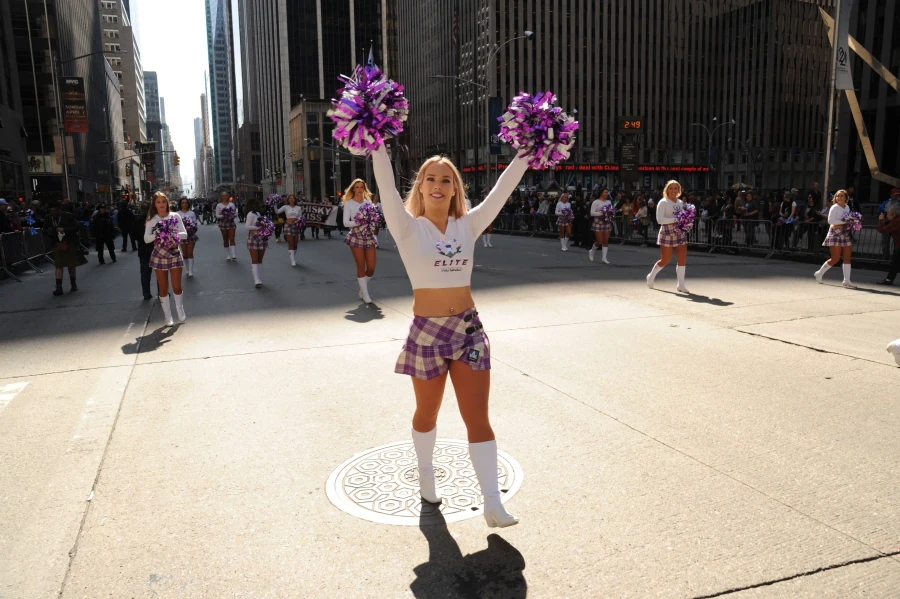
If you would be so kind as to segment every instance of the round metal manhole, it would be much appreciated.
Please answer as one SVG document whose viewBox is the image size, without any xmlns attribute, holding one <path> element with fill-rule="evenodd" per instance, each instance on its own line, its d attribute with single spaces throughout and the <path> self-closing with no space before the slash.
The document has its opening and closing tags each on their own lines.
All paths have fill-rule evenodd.
<svg viewBox="0 0 900 599">
<path fill-rule="evenodd" d="M 439 494 L 444 501 L 439 506 L 423 502 L 419 495 L 417 462 L 412 441 L 398 442 L 371 449 L 357 455 L 340 465 L 329 477 L 326 488 L 328 498 L 336 507 L 349 514 L 373 522 L 396 525 L 414 526 L 455 522 L 481 515 L 483 508 L 480 488 L 468 454 L 468 442 L 449 439 L 437 439 L 434 455 L 434 470 Z M 523 480 L 523 472 L 518 463 L 503 451 L 498 451 L 498 478 L 503 503 L 507 502 L 520 488 Z"/>
</svg>

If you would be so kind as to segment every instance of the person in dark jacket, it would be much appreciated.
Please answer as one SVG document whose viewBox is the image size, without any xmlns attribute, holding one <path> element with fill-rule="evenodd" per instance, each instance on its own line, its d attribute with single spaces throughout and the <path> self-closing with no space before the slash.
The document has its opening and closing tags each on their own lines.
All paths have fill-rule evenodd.
<svg viewBox="0 0 900 599">
<path fill-rule="evenodd" d="M 879 214 L 878 227 L 878 231 L 883 234 L 892 238 L 894 242 L 894 246 L 890 268 L 887 277 L 883 280 L 877 283 L 881 285 L 893 285 L 898 272 L 900 272 L 900 207 L 893 206 L 888 208 L 887 212 L 883 214 Z"/>
<path fill-rule="evenodd" d="M 78 224 L 73 214 L 61 209 L 60 204 L 56 203 L 51 205 L 42 230 L 47 247 L 53 247 L 52 257 L 55 268 L 56 288 L 53 294 L 57 296 L 63 295 L 62 281 L 63 269 L 68 269 L 71 287 L 71 293 L 77 291 L 76 268 L 88 263 L 79 247 Z"/>
<path fill-rule="evenodd" d="M 101 265 L 105 264 L 104 255 L 104 246 L 108 249 L 112 262 L 116 263 L 115 247 L 114 243 L 116 232 L 112 217 L 105 204 L 99 204 L 97 213 L 91 218 L 91 231 L 95 241 L 99 262 Z"/>
<path fill-rule="evenodd" d="M 119 204 L 117 215 L 117 226 L 123 237 L 122 247 L 121 252 L 127 252 L 128 242 L 129 235 L 132 235 L 132 228 L 135 220 L 135 216 L 128 201 L 124 201 Z M 131 241 L 132 251 L 137 251 L 137 239 L 132 236 Z"/>
<path fill-rule="evenodd" d="M 144 242 L 144 223 L 142 219 L 134 219 L 131 231 L 132 239 L 137 240 L 137 249 L 140 265 L 140 274 L 144 300 L 150 300 L 154 298 L 151 292 L 151 278 L 153 271 L 150 265 L 150 260 L 154 244 Z M 150 202 L 143 202 L 140 209 L 143 214 L 149 213 L 150 207 Z"/>
</svg>

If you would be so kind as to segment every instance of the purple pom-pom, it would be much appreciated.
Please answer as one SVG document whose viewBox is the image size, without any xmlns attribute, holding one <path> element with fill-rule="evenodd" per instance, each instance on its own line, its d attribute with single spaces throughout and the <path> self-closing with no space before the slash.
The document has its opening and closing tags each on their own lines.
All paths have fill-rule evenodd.
<svg viewBox="0 0 900 599">
<path fill-rule="evenodd" d="M 861 213 L 853 211 L 846 216 L 842 219 L 848 228 L 849 232 L 857 232 L 862 230 L 862 217 Z"/>
<path fill-rule="evenodd" d="M 259 217 L 255 223 L 256 229 L 255 235 L 260 238 L 265 239 L 269 239 L 274 232 L 275 228 L 273 223 L 268 217 Z"/>
<path fill-rule="evenodd" d="M 225 223 L 233 223 L 237 215 L 237 210 L 232 206 L 230 205 L 222 209 L 222 213 L 221 220 Z"/>
<path fill-rule="evenodd" d="M 575 218 L 574 213 L 570 208 L 563 208 L 560 213 L 558 219 L 557 224 L 561 226 L 567 226 L 573 223 Z"/>
<path fill-rule="evenodd" d="M 282 196 L 279 194 L 272 193 L 274 194 L 270 194 L 267 198 L 266 203 L 269 207 L 276 207 L 282 203 Z"/>
<path fill-rule="evenodd" d="M 691 204 L 684 204 L 684 208 L 676 208 L 675 213 L 675 228 L 682 232 L 686 233 L 692 230 L 694 226 L 696 215 L 696 208 Z"/>
<path fill-rule="evenodd" d="M 178 225 L 178 220 L 173 214 L 159 221 L 156 227 L 156 238 L 155 243 L 158 247 L 169 248 L 178 248 L 181 242 L 180 235 L 180 229 Z"/>
<path fill-rule="evenodd" d="M 610 203 L 600 208 L 601 217 L 604 223 L 611 224 L 614 222 L 615 217 L 616 213 L 616 209 L 614 205 Z"/>
<path fill-rule="evenodd" d="M 354 219 L 356 226 L 371 232 L 374 238 L 376 229 L 380 226 L 381 216 L 373 204 L 365 202 L 360 205 L 360 208 Z M 377 236 L 375 239 L 376 248 L 378 245 Z"/>
<path fill-rule="evenodd" d="M 397 137 L 402 133 L 409 109 L 409 101 L 403 96 L 404 87 L 386 77 L 379 69 L 357 66 L 352 77 L 341 76 L 341 80 L 345 83 L 345 87 L 339 90 L 339 97 L 332 100 L 332 107 L 327 114 L 335 124 L 334 138 L 337 144 L 346 148 L 355 155 L 366 156 L 380 147 L 389 139 Z"/>
<path fill-rule="evenodd" d="M 571 149 L 575 141 L 575 133 L 579 128 L 579 123 L 572 117 L 563 112 L 561 108 L 553 106 L 557 98 L 552 92 L 543 92 L 532 96 L 524 92 L 514 98 L 507 111 L 500 119 L 501 127 L 500 138 L 509 143 L 519 151 L 519 156 L 528 159 L 530 168 L 540 170 L 554 167 L 560 162 L 569 158 Z"/>
<path fill-rule="evenodd" d="M 182 219 L 186 230 L 189 236 L 196 234 L 198 231 L 198 224 L 193 218 L 187 217 Z"/>
</svg>

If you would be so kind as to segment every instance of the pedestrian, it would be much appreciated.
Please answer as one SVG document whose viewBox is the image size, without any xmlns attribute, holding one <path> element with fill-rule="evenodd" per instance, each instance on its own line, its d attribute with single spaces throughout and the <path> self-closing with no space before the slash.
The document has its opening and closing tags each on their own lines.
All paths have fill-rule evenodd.
<svg viewBox="0 0 900 599">
<path fill-rule="evenodd" d="M 248 231 L 247 247 L 251 258 L 251 268 L 256 289 L 262 288 L 261 273 L 261 268 L 266 250 L 268 247 L 268 241 L 271 231 L 266 234 L 260 226 L 263 220 L 261 213 L 262 207 L 260 200 L 253 199 L 248 202 L 247 206 L 246 227 Z M 274 230 L 274 224 L 271 229 Z"/>
<path fill-rule="evenodd" d="M 191 208 L 188 198 L 182 198 L 179 203 L 179 209 L 178 213 L 181 218 L 186 230 L 188 234 L 187 238 L 181 245 L 188 277 L 192 278 L 194 275 L 194 249 L 196 244 L 199 240 L 198 231 L 199 221 L 196 214 Z"/>
<path fill-rule="evenodd" d="M 890 192 L 890 196 L 888 200 L 883 201 L 879 206 L 878 211 L 879 217 L 883 215 L 886 216 L 890 207 L 900 207 L 900 189 L 894 187 Z M 891 236 L 884 233 L 882 240 L 882 251 L 885 259 L 890 259 L 891 255 Z"/>
<path fill-rule="evenodd" d="M 116 232 L 112 217 L 108 211 L 105 203 L 99 204 L 97 212 L 92 217 L 90 223 L 90 229 L 94 239 L 100 265 L 105 265 L 104 252 L 104 245 L 108 250 L 112 262 L 116 264 L 115 245 L 115 238 Z"/>
<path fill-rule="evenodd" d="M 881 285 L 893 285 L 898 272 L 900 272 L 900 206 L 890 206 L 886 214 L 879 214 L 878 230 L 883 234 L 892 236 L 894 246 L 891 263 L 887 277 L 877 283 Z"/>
<path fill-rule="evenodd" d="M 132 231 L 135 220 L 135 216 L 128 201 L 123 200 L 118 207 L 116 218 L 116 223 L 123 239 L 121 251 L 124 253 L 128 251 L 128 241 Z M 138 250 L 137 239 L 131 236 L 131 241 L 132 251 Z"/>
<path fill-rule="evenodd" d="M 374 212 L 374 206 L 371 201 L 371 193 L 363 179 L 355 179 L 344 193 L 343 206 L 344 225 L 351 231 L 344 237 L 344 243 L 349 246 L 356 266 L 356 272 L 359 289 L 359 297 L 367 304 L 373 303 L 368 290 L 368 285 L 375 273 L 377 240 L 374 236 L 373 227 L 357 224 L 356 217 L 368 205 Z"/>
<path fill-rule="evenodd" d="M 132 238 L 137 240 L 137 249 L 140 266 L 140 274 L 144 300 L 150 300 L 154 298 L 151 292 L 151 277 L 154 271 L 150 266 L 150 260 L 154 244 L 145 242 L 144 237 L 145 224 L 143 219 L 136 218 L 133 223 L 131 233 Z M 143 202 L 140 207 L 141 213 L 146 214 L 150 211 L 151 205 L 149 202 Z"/>
<path fill-rule="evenodd" d="M 494 219 L 528 168 L 528 160 L 518 157 L 508 166 L 484 202 L 470 212 L 466 209 L 464 189 L 459 172 L 449 159 L 442 157 L 429 158 L 420 168 L 404 206 L 394 186 L 394 173 L 386 150 L 383 145 L 376 150 L 373 159 L 374 172 L 384 199 L 384 212 L 408 273 L 414 294 L 414 318 L 395 369 L 397 373 L 411 376 L 416 397 L 416 407 L 411 430 L 419 469 L 420 493 L 425 502 L 438 503 L 432 459 L 437 434 L 436 425 L 447 377 L 451 378 L 468 435 L 469 453 L 484 499 L 484 516 L 488 527 L 506 527 L 519 523 L 502 505 L 497 473 L 497 443 L 489 420 L 490 368 L 490 346 L 471 294 L 471 278 L 476 238 Z"/>
<path fill-rule="evenodd" d="M 237 261 L 235 238 L 236 230 L 235 218 L 237 217 L 237 210 L 233 204 L 232 200 L 225 191 L 220 196 L 220 200 L 215 209 L 215 214 L 222 237 L 223 241 L 223 245 L 226 250 L 226 260 Z"/>
<path fill-rule="evenodd" d="M 814 275 L 815 279 L 822 285 L 825 273 L 843 258 L 843 279 L 842 286 L 846 288 L 855 288 L 851 280 L 851 270 L 852 244 L 851 231 L 844 219 L 851 211 L 848 205 L 849 198 L 845 190 L 838 190 L 834 196 L 834 204 L 829 211 L 827 220 L 830 226 L 828 233 L 822 245 L 829 248 L 831 256 Z"/>
<path fill-rule="evenodd" d="M 165 193 L 157 191 L 153 196 L 146 218 L 143 237 L 145 242 L 154 244 L 149 263 L 156 275 L 160 300 L 167 326 L 174 326 L 169 296 L 169 288 L 171 283 L 176 309 L 180 322 L 184 323 L 186 319 L 183 303 L 182 278 L 184 260 L 179 243 L 186 240 L 188 235 L 179 213 L 171 211 L 170 201 Z M 162 234 L 167 228 L 175 239 Z"/>
<path fill-rule="evenodd" d="M 296 196 L 292 194 L 288 196 L 286 204 L 277 209 L 276 214 L 281 215 L 283 214 L 286 220 L 283 231 L 289 248 L 288 252 L 292 268 L 296 266 L 296 252 L 301 231 L 304 224 L 302 221 L 302 209 L 297 203 Z"/>
<path fill-rule="evenodd" d="M 614 218 L 613 205 L 609 198 L 609 192 L 608 188 L 604 187 L 599 191 L 598 197 L 592 203 L 590 210 L 590 215 L 592 218 L 592 230 L 596 239 L 589 252 L 589 259 L 593 262 L 595 258 L 595 252 L 598 247 L 602 248 L 601 258 L 602 264 L 611 264 L 608 260 L 608 250 L 609 240 L 612 229 L 612 219 Z"/>
<path fill-rule="evenodd" d="M 667 183 L 663 191 L 663 198 L 657 203 L 657 220 L 660 226 L 657 242 L 660 247 L 660 259 L 654 266 L 651 272 L 646 278 L 648 286 L 653 290 L 656 277 L 660 271 L 668 265 L 674 252 L 677 259 L 676 271 L 678 283 L 676 288 L 678 292 L 690 294 L 685 284 L 687 249 L 687 238 L 686 233 L 676 226 L 676 213 L 685 209 L 684 202 L 679 198 L 682 194 L 682 187 L 677 181 L 673 180 Z"/>
<path fill-rule="evenodd" d="M 326 216 L 323 221 L 323 225 L 322 228 L 326 236 L 326 239 L 332 239 L 331 230 L 333 228 L 325 224 L 329 218 Z M 326 194 L 323 199 L 323 203 L 328 206 L 333 206 L 333 205 L 329 197 Z"/>
<path fill-rule="evenodd" d="M 70 281 L 70 292 L 78 291 L 76 276 L 76 267 L 88 264 L 79 246 L 78 224 L 72 212 L 63 210 L 59 203 L 54 202 L 49 205 L 49 214 L 42 231 L 47 246 L 53 247 L 52 260 L 55 267 L 56 288 L 52 295 L 59 296 L 63 295 L 62 278 L 64 269 L 68 270 Z"/>
<path fill-rule="evenodd" d="M 556 206 L 555 213 L 557 217 L 557 224 L 559 228 L 561 251 L 568 251 L 568 239 L 572 233 L 572 224 L 574 220 L 574 213 L 571 206 L 568 193 L 563 193 L 560 199 Z"/>
</svg>

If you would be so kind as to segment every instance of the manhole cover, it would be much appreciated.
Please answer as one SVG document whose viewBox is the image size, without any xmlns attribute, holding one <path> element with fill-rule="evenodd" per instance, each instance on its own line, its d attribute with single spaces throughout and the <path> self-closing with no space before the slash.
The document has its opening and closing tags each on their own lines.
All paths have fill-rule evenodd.
<svg viewBox="0 0 900 599">
<path fill-rule="evenodd" d="M 333 472 L 328 480 L 326 489 L 329 500 L 344 512 L 369 521 L 394 525 L 417 526 L 421 524 L 436 524 L 442 521 L 436 514 L 439 508 L 445 522 L 454 522 L 482 515 L 482 498 L 476 475 L 470 461 L 467 442 L 448 439 L 438 439 L 434 455 L 434 465 L 438 491 L 444 502 L 439 506 L 423 503 L 418 492 L 418 468 L 412 441 L 394 443 L 368 450 L 346 461 Z M 498 477 L 503 502 L 508 501 L 522 485 L 523 475 L 520 465 L 505 452 L 500 451 L 498 457 Z"/>
</svg>

